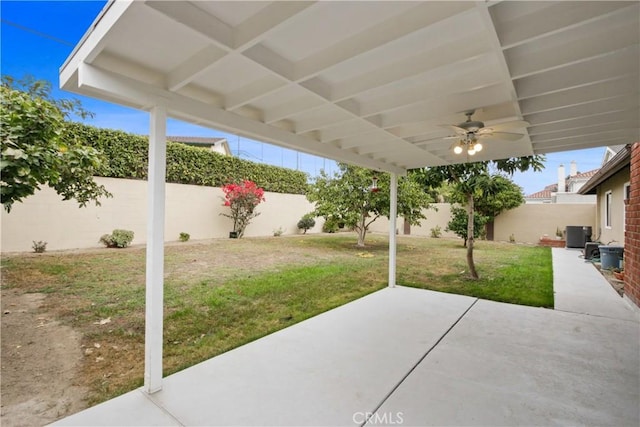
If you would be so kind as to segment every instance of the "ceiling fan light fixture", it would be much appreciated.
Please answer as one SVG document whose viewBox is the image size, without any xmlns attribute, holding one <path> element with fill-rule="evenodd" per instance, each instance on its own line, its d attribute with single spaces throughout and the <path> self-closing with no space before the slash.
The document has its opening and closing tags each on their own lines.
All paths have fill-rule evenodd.
<svg viewBox="0 0 640 427">
<path fill-rule="evenodd" d="M 444 139 L 454 139 L 459 138 L 459 140 L 452 148 L 456 155 L 460 155 L 466 151 L 467 155 L 474 155 L 483 150 L 483 146 L 479 140 L 482 139 L 492 139 L 508 141 L 519 141 L 524 135 L 520 133 L 507 132 L 503 131 L 531 126 L 528 122 L 521 120 L 500 123 L 487 127 L 480 121 L 471 119 L 476 110 L 470 110 L 465 112 L 467 119 L 465 122 L 454 125 L 441 125 L 454 130 L 455 134 Z"/>
</svg>

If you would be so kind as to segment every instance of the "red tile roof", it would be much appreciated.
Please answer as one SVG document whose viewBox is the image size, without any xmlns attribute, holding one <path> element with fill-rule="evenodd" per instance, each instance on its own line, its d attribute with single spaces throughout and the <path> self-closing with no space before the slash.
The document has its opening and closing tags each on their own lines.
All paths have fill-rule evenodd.
<svg viewBox="0 0 640 427">
<path fill-rule="evenodd" d="M 540 191 L 539 191 L 535 193 L 525 196 L 525 198 L 532 199 L 550 199 L 552 191 L 547 189 L 544 190 Z"/>
</svg>

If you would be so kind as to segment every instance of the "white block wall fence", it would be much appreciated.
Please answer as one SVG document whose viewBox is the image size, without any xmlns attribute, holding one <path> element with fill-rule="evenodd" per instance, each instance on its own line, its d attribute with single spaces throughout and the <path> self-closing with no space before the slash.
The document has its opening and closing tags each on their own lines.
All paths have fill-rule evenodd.
<svg viewBox="0 0 640 427">
<path fill-rule="evenodd" d="M 75 201 L 64 201 L 51 189 L 46 187 L 21 203 L 16 203 L 9 215 L 3 210 L 1 217 L 1 252 L 32 251 L 32 241 L 46 240 L 48 250 L 101 247 L 99 237 L 117 228 L 132 230 L 135 234 L 133 244 L 147 243 L 147 181 L 97 177 L 97 182 L 106 186 L 115 197 L 103 200 L 100 208 L 92 205 L 80 209 Z M 223 206 L 223 194 L 220 188 L 178 184 L 166 184 L 165 241 L 177 241 L 180 232 L 190 233 L 192 239 L 226 238 L 233 227 L 231 220 L 219 214 L 229 210 Z M 562 229 L 567 225 L 595 225 L 595 205 L 536 205 L 523 205 L 516 209 L 504 213 L 495 220 L 495 241 L 507 241 L 512 233 L 519 243 L 536 243 L 544 233 L 554 237 L 557 226 Z M 307 201 L 304 195 L 265 193 L 266 201 L 257 206 L 261 215 L 254 219 L 245 232 L 245 236 L 272 236 L 275 229 L 282 228 L 284 234 L 298 234 L 297 223 L 303 215 L 313 210 L 313 205 Z M 455 237 L 454 233 L 444 231 L 450 216 L 450 204 L 438 203 L 424 213 L 427 218 L 421 221 L 421 226 L 411 226 L 411 235 L 429 237 L 433 227 L 440 226 L 443 237 Z M 381 217 L 371 227 L 371 232 L 388 234 L 390 224 L 387 218 Z M 316 217 L 316 226 L 307 233 L 320 233 L 324 219 Z M 399 217 L 396 226 L 400 235 L 404 232 L 403 219 Z"/>
<path fill-rule="evenodd" d="M 117 228 L 131 230 L 136 234 L 132 244 L 142 244 L 147 242 L 147 181 L 96 177 L 96 181 L 106 187 L 115 197 L 101 200 L 101 206 L 90 205 L 80 209 L 75 201 L 62 201 L 55 191 L 47 187 L 20 203 L 15 203 L 10 213 L 2 212 L 1 243 L 3 252 L 31 251 L 32 241 L 47 241 L 47 250 L 101 247 L 99 237 Z M 223 193 L 221 188 L 167 183 L 166 189 L 164 241 L 177 241 L 181 232 L 189 233 L 192 239 L 227 237 L 233 227 L 232 220 L 219 214 L 228 213 L 229 208 L 223 206 Z M 313 208 L 304 195 L 296 195 L 266 192 L 265 201 L 256 208 L 260 213 L 246 229 L 245 236 L 272 236 L 275 229 L 282 228 L 284 234 L 298 234 L 297 223 L 304 214 L 311 212 Z M 317 218 L 315 227 L 307 232 L 320 232 L 324 219 Z"/>
</svg>

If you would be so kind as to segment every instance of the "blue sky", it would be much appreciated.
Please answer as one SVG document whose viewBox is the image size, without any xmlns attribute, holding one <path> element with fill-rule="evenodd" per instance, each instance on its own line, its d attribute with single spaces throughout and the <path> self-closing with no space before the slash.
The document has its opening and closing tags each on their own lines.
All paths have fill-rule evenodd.
<svg viewBox="0 0 640 427">
<path fill-rule="evenodd" d="M 73 95 L 58 89 L 58 70 L 107 1 L 12 1 L 0 0 L 1 27 L 0 38 L 0 73 L 18 78 L 27 75 L 52 82 L 55 97 L 78 97 L 86 109 L 94 113 L 95 117 L 85 121 L 91 125 L 141 134 L 148 134 L 148 113 L 89 98 Z M 167 127 L 169 135 L 226 137 L 233 152 L 243 158 L 291 168 L 298 168 L 315 176 L 322 167 L 330 172 L 335 169 L 335 162 L 265 144 L 206 128 L 199 127 L 175 120 L 169 120 Z M 557 181 L 557 169 L 560 164 L 565 164 L 567 172 L 570 161 L 575 160 L 579 171 L 583 172 L 599 168 L 604 154 L 603 148 L 548 154 L 544 172 L 519 173 L 513 176 L 514 181 L 524 189 L 525 194 L 536 192 Z"/>
</svg>

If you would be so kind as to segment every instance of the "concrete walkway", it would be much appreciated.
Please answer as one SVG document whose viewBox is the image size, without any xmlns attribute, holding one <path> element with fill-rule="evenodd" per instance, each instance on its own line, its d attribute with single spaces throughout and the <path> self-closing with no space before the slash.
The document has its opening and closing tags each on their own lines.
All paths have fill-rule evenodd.
<svg viewBox="0 0 640 427">
<path fill-rule="evenodd" d="M 584 263 L 576 251 L 553 249 L 556 310 L 511 305 L 455 295 L 401 287 L 385 289 L 231 351 L 165 378 L 163 390 L 150 396 L 136 390 L 61 420 L 55 425 L 278 425 L 295 426 L 374 425 L 591 425 L 636 426 L 640 425 L 640 324 L 636 313 L 615 293 L 593 266 Z"/>
<path fill-rule="evenodd" d="M 554 306 L 556 310 L 629 320 L 638 320 L 637 313 L 632 310 L 628 303 L 620 304 L 622 299 L 619 295 L 590 261 L 585 261 L 582 255 L 582 251 L 578 249 L 567 249 L 553 248 L 554 288 Z"/>
</svg>

